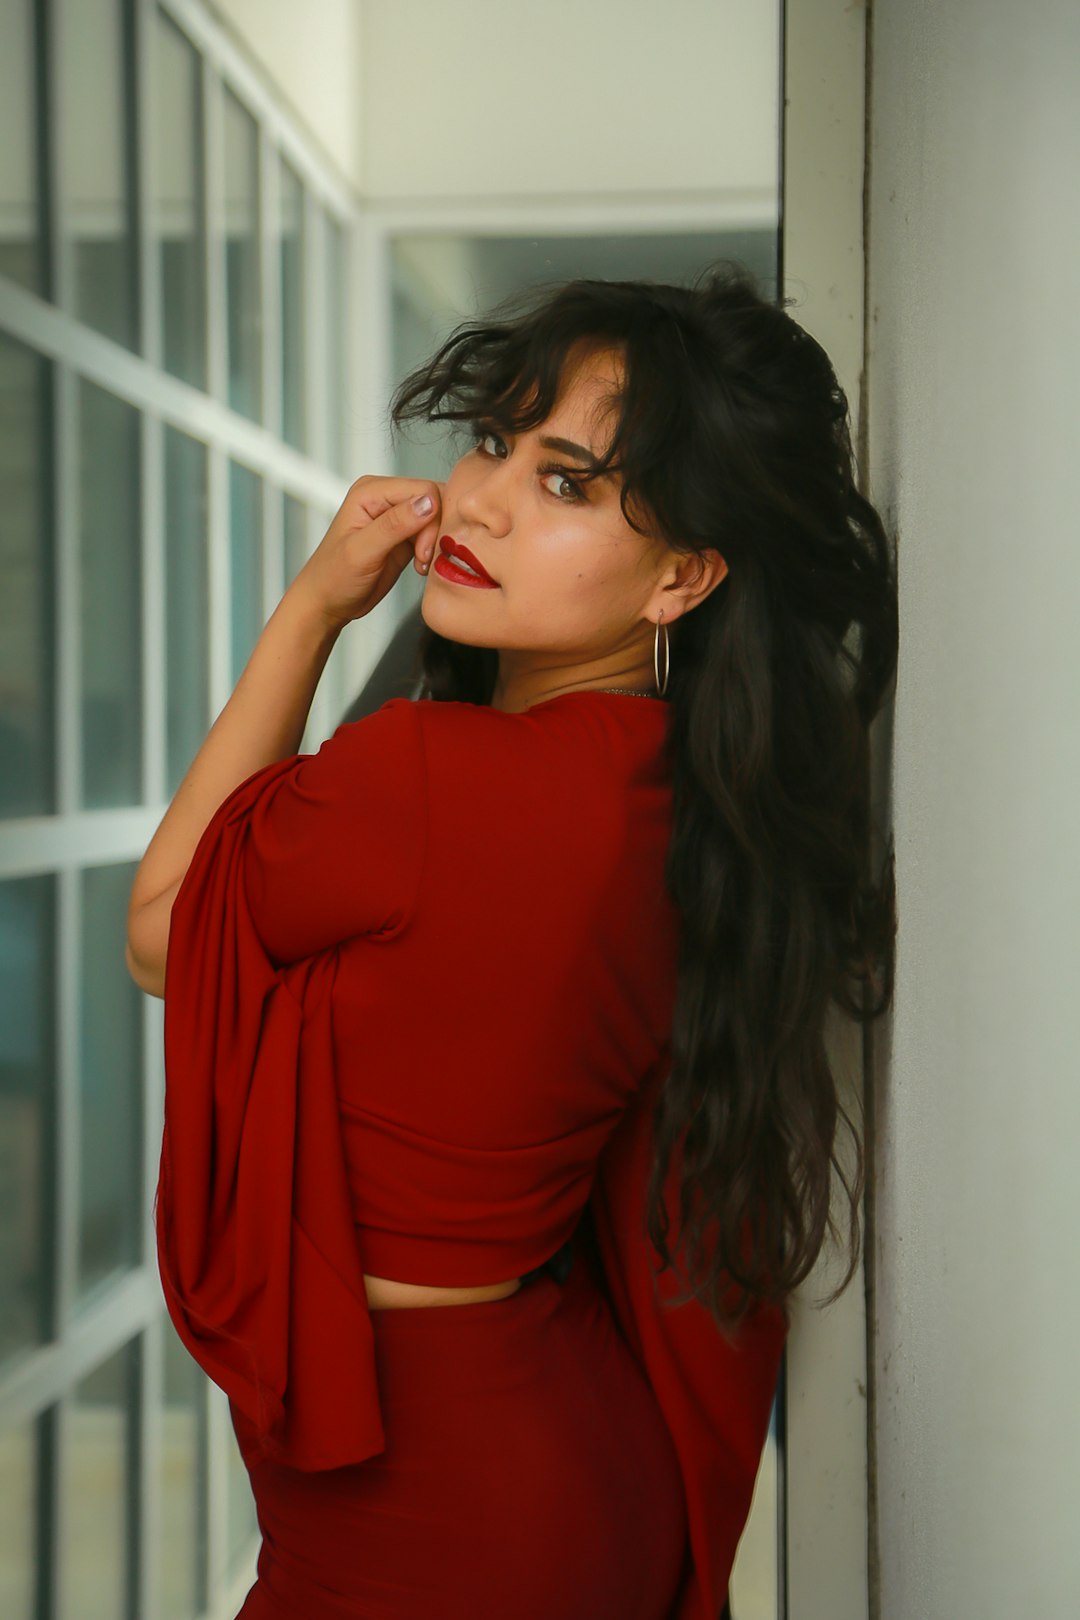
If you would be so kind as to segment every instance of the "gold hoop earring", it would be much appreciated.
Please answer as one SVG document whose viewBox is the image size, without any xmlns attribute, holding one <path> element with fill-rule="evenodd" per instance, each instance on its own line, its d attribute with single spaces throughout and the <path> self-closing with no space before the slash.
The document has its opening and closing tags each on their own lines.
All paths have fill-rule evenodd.
<svg viewBox="0 0 1080 1620">
<path fill-rule="evenodd" d="M 666 691 L 668 683 L 669 659 L 668 630 L 664 625 L 664 673 L 662 683 L 659 671 L 659 638 L 663 613 L 661 609 L 660 616 L 657 622 L 654 639 L 654 670 L 658 694 L 662 696 Z"/>
</svg>

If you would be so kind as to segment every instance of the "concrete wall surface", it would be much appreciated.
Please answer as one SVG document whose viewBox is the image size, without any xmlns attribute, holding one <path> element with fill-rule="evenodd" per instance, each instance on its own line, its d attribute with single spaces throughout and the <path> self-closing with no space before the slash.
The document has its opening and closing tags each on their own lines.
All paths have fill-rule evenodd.
<svg viewBox="0 0 1080 1620">
<path fill-rule="evenodd" d="M 1075 479 L 1080 455 L 1080 207 L 1080 11 L 1071 0 L 912 1 L 875 7 L 872 21 L 869 380 L 870 492 L 898 531 L 902 627 L 891 784 L 901 925 L 891 1058 L 879 1073 L 874 1335 L 880 1620 L 1068 1620 L 1080 1613 L 1080 1540 L 1076 1528 L 1080 1408 L 1072 1359 L 1080 1336 L 1080 1205 L 1075 1171 L 1080 1133 L 1080 855 L 1075 825 L 1080 783 L 1080 542 Z"/>
</svg>

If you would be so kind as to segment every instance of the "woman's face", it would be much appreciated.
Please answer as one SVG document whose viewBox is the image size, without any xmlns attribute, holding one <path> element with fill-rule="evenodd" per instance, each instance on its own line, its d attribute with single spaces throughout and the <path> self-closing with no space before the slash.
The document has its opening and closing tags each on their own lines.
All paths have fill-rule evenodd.
<svg viewBox="0 0 1080 1620">
<path fill-rule="evenodd" d="M 546 421 L 518 437 L 487 433 L 456 464 L 443 487 L 441 535 L 427 575 L 421 610 L 425 623 L 441 635 L 461 643 L 499 649 L 500 669 L 496 700 L 509 707 L 581 683 L 617 682 L 652 688 L 654 626 L 661 613 L 668 626 L 704 592 L 678 596 L 666 588 L 701 565 L 634 531 L 620 512 L 618 476 L 575 485 L 573 473 L 605 449 L 604 394 L 619 383 L 618 356 L 605 352 L 590 354 L 566 372 L 563 393 Z M 442 576 L 436 569 L 445 536 L 466 547 L 496 582 L 496 588 L 479 588 Z M 583 447 L 578 451 L 543 443 L 555 437 Z M 718 556 L 712 584 L 718 583 L 726 566 Z"/>
</svg>

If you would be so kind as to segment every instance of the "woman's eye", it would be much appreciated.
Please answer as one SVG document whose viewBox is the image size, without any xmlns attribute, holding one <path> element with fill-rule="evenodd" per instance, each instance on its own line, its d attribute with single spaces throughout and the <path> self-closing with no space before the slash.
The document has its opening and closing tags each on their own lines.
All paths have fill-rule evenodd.
<svg viewBox="0 0 1080 1620">
<path fill-rule="evenodd" d="M 580 486 L 556 464 L 544 463 L 537 470 L 540 477 L 555 477 L 570 491 L 569 495 L 557 494 L 556 498 L 568 503 L 580 501 L 585 498 Z M 483 448 L 486 440 L 494 440 L 505 447 L 505 442 L 498 433 L 492 430 L 478 430 L 476 434 L 476 447 L 483 455 L 492 453 Z"/>
<path fill-rule="evenodd" d="M 558 495 L 557 498 L 562 500 L 575 501 L 583 498 L 579 486 L 558 468 L 549 468 L 543 467 L 539 469 L 542 476 L 555 478 L 570 489 L 570 496 Z"/>
</svg>

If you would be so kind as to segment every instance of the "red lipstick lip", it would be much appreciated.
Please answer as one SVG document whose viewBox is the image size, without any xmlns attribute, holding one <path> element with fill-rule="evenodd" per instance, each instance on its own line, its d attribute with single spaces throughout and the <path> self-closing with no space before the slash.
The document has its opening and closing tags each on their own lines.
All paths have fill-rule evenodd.
<svg viewBox="0 0 1080 1620">
<path fill-rule="evenodd" d="M 440 550 L 446 555 L 452 557 L 458 557 L 477 572 L 483 580 L 493 585 L 497 584 L 480 562 L 468 548 L 448 535 L 444 535 L 439 539 Z"/>
</svg>

